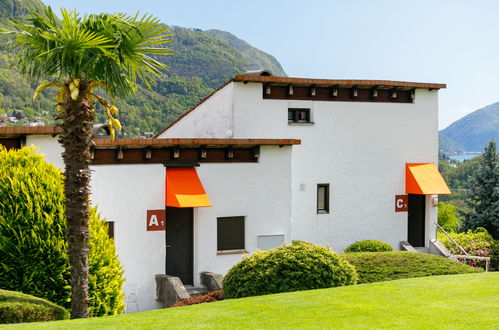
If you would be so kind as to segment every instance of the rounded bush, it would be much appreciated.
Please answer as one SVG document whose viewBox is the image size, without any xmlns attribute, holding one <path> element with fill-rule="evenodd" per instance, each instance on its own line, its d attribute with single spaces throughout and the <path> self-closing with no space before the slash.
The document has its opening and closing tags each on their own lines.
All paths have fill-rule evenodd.
<svg viewBox="0 0 499 330">
<path fill-rule="evenodd" d="M 290 245 L 267 251 L 258 251 L 245 258 L 229 270 L 223 281 L 224 298 L 236 298 L 276 293 L 325 288 L 355 284 L 357 279 L 356 271 L 348 262 L 328 248 L 294 240 Z"/>
<path fill-rule="evenodd" d="M 0 145 L 0 249 L 1 253 L 0 264 L 0 288 L 27 293 L 50 301 L 66 308 L 70 308 L 70 277 L 67 250 L 65 211 L 65 201 L 63 191 L 63 177 L 60 170 L 45 162 L 42 156 L 36 154 L 33 148 L 23 148 L 17 151 L 12 150 L 8 151 Z M 121 313 L 124 307 L 122 289 L 123 281 L 122 270 L 118 260 L 113 241 L 107 235 L 107 225 L 93 209 L 90 217 L 89 264 L 89 280 L 90 312 L 92 316 L 108 315 Z"/>
<path fill-rule="evenodd" d="M 374 240 L 362 240 L 364 241 L 359 241 L 352 244 L 347 247 L 344 251 L 345 253 L 358 252 L 386 252 L 393 251 L 393 250 L 392 246 L 386 243 L 380 241 Z"/>
<path fill-rule="evenodd" d="M 43 299 L 13 291 L 0 290 L 0 324 L 49 321 L 67 319 L 69 318 L 69 312 L 63 308 Z"/>
</svg>

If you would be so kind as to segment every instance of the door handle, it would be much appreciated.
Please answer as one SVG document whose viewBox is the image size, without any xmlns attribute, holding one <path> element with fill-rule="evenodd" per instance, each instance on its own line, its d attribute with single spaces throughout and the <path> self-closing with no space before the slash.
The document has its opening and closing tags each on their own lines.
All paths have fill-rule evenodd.
<svg viewBox="0 0 499 330">
<path fill-rule="evenodd" d="M 171 246 L 170 245 L 166 245 L 166 248 L 170 248 Z"/>
</svg>

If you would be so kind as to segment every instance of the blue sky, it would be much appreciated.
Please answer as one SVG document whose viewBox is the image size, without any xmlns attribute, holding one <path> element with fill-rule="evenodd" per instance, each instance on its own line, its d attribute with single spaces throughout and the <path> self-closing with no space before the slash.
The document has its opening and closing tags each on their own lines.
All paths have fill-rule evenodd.
<svg viewBox="0 0 499 330">
<path fill-rule="evenodd" d="M 204 29 L 216 28 L 230 32 L 254 46 L 271 54 L 277 58 L 289 76 L 296 77 L 352 79 L 376 79 L 447 83 L 447 89 L 440 91 L 439 104 L 439 128 L 443 128 L 468 113 L 489 104 L 499 101 L 499 1 L 421 0 L 416 1 L 386 0 L 371 1 L 367 0 L 338 1 L 316 0 L 303 1 L 287 0 L 211 1 L 179 0 L 174 1 L 132 0 L 85 0 L 41 0 L 55 9 L 60 7 L 75 8 L 81 13 L 116 12 L 134 13 L 138 11 L 155 15 L 167 24 Z"/>
</svg>

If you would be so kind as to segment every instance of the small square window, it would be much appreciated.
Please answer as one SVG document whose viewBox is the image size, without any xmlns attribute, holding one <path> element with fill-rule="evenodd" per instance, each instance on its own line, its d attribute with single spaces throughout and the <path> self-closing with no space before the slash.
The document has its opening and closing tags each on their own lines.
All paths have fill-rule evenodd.
<svg viewBox="0 0 499 330">
<path fill-rule="evenodd" d="M 317 213 L 321 214 L 328 213 L 329 213 L 329 184 L 318 184 L 317 187 Z"/>
<path fill-rule="evenodd" d="M 238 250 L 245 250 L 245 239 L 244 216 L 237 216 L 235 217 L 223 217 L 217 218 L 217 251 Z"/>
<path fill-rule="evenodd" d="M 288 108 L 288 123 L 310 123 L 310 109 L 306 108 Z"/>
<path fill-rule="evenodd" d="M 112 239 L 114 239 L 114 221 L 106 221 L 106 222 L 108 229 L 108 237 Z"/>
</svg>

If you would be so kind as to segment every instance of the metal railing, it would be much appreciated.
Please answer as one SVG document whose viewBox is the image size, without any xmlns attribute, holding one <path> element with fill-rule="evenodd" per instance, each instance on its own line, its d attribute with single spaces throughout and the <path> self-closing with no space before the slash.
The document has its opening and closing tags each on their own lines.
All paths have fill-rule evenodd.
<svg viewBox="0 0 499 330">
<path fill-rule="evenodd" d="M 462 261 L 459 259 L 468 260 L 474 260 L 485 261 L 485 271 L 487 272 L 489 271 L 490 263 L 490 257 L 474 256 L 468 254 L 449 234 L 436 222 L 433 223 L 436 225 L 436 237 L 438 241 L 438 229 L 440 229 L 449 239 L 449 240 L 457 246 L 459 250 L 465 254 L 461 255 L 454 255 L 452 252 L 452 247 L 450 250 L 450 256 L 447 258 L 451 258 L 458 261 Z"/>
<path fill-rule="evenodd" d="M 433 223 L 435 224 L 437 229 L 436 228 L 437 233 L 436 237 L 438 240 L 438 229 L 440 229 L 451 241 L 452 242 L 463 252 L 465 256 L 469 256 L 469 254 L 453 239 L 440 225 L 436 222 Z M 451 254 L 453 253 L 450 250 Z"/>
</svg>

